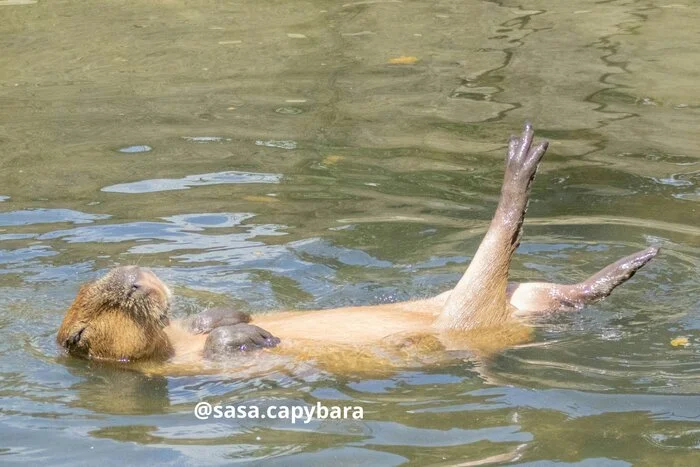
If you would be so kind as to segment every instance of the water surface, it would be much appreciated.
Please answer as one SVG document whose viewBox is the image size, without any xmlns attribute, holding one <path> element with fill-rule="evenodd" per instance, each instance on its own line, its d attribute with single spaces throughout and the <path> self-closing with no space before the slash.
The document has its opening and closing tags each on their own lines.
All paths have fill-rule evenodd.
<svg viewBox="0 0 700 467">
<path fill-rule="evenodd" d="M 694 2 L 632 1 L 525 2 L 495 1 L 244 2 L 94 1 L 0 1 L 0 435 L 0 461 L 81 465 L 159 462 L 179 465 L 254 461 L 274 465 L 369 464 L 449 465 L 483 459 L 513 460 L 522 465 L 697 465 L 700 461 L 700 89 L 698 76 L 700 8 Z M 228 376 L 149 377 L 61 357 L 54 344 L 55 332 L 79 285 L 116 265 L 135 263 L 152 267 L 177 293 L 174 314 L 181 317 L 213 305 L 231 305 L 257 314 L 283 308 L 307 309 L 382 302 L 425 296 L 450 288 L 471 259 L 494 209 L 502 176 L 505 141 L 528 118 L 552 144 L 533 188 L 525 237 L 511 270 L 515 280 L 577 281 L 617 258 L 653 244 L 664 252 L 610 298 L 581 312 L 540 320 L 535 345 L 506 351 L 481 372 L 470 362 L 412 368 L 382 377 L 349 377 L 283 367 L 254 378 Z M 366 419 L 291 425 L 282 421 L 198 421 L 191 412 L 199 400 L 228 404 L 347 404 L 364 406 Z M 688 337 L 689 346 L 671 346 L 676 337 Z"/>
</svg>

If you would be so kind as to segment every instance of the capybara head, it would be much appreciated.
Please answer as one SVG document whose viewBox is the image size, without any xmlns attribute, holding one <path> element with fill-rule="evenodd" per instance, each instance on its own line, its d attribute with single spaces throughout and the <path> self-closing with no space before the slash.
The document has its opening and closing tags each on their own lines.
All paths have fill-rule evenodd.
<svg viewBox="0 0 700 467">
<path fill-rule="evenodd" d="M 67 313 L 57 335 L 57 342 L 71 354 L 83 357 L 116 360 L 132 360 L 148 358 L 165 358 L 173 351 L 162 329 L 169 324 L 168 314 L 171 294 L 166 285 L 149 269 L 136 266 L 125 266 L 113 269 L 104 276 L 81 287 L 77 296 Z"/>
</svg>

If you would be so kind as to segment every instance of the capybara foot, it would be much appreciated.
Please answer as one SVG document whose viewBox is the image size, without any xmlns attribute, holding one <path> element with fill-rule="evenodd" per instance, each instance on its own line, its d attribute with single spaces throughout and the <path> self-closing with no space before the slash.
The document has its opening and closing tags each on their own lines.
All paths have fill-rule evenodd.
<svg viewBox="0 0 700 467">
<path fill-rule="evenodd" d="M 209 335 L 204 346 L 204 357 L 213 360 L 220 360 L 242 352 L 264 348 L 271 348 L 276 346 L 280 343 L 280 339 L 263 329 L 257 326 L 249 324 L 239 324 L 231 326 L 216 327 Z"/>
<path fill-rule="evenodd" d="M 511 136 L 509 144 L 506 162 L 506 169 L 504 189 L 514 185 L 519 188 L 527 190 L 535 176 L 539 164 L 547 149 L 548 145 L 548 141 L 543 141 L 532 147 L 534 131 L 531 124 L 529 122 L 525 124 L 521 137 Z"/>
</svg>

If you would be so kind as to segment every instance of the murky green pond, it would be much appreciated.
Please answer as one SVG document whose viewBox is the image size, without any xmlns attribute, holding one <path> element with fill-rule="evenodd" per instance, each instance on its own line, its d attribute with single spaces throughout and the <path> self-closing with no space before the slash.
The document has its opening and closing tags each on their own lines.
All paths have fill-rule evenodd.
<svg viewBox="0 0 700 467">
<path fill-rule="evenodd" d="M 99 465 L 149 463 L 192 464 L 256 462 L 268 465 L 451 465 L 489 459 L 528 465 L 700 465 L 700 7 L 697 2 L 633 1 L 260 1 L 0 1 L 0 9 L 0 463 Z M 413 368 L 380 378 L 343 377 L 308 368 L 279 368 L 254 378 L 211 376 L 152 378 L 62 357 L 54 344 L 56 330 L 79 285 L 116 265 L 135 263 L 152 267 L 177 293 L 174 315 L 183 316 L 214 305 L 230 305 L 254 312 L 373 303 L 430 295 L 449 288 L 468 264 L 495 207 L 502 174 L 505 141 L 527 118 L 552 145 L 535 183 L 523 242 L 512 268 L 515 280 L 579 280 L 617 258 L 652 244 L 663 247 L 662 254 L 607 300 L 578 313 L 541 319 L 535 345 L 506 351 L 490 364 L 486 378 L 470 363 Z M 197 420 L 191 410 L 201 400 L 217 404 L 350 404 L 364 407 L 363 421 Z M 689 338 L 687 347 L 670 345 L 677 336 Z"/>
</svg>

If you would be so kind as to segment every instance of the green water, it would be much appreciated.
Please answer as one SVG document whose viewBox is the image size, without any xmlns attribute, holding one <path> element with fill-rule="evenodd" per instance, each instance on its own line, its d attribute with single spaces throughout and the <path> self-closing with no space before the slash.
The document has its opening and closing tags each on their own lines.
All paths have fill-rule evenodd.
<svg viewBox="0 0 700 467">
<path fill-rule="evenodd" d="M 0 6 L 0 463 L 99 465 L 147 463 L 194 464 L 253 462 L 268 465 L 451 465 L 498 456 L 521 465 L 700 465 L 700 35 L 700 7 L 696 2 L 630 1 L 402 1 L 337 2 L 111 1 L 4 1 Z M 534 346 L 507 350 L 489 365 L 487 378 L 468 362 L 408 369 L 384 378 L 347 378 L 307 368 L 278 368 L 257 377 L 216 376 L 153 378 L 63 358 L 53 344 L 56 330 L 79 285 L 116 265 L 135 263 L 152 267 L 177 293 L 174 315 L 183 316 L 212 305 L 230 305 L 255 312 L 287 308 L 321 308 L 427 296 L 449 288 L 468 264 L 495 207 L 502 174 L 505 141 L 528 118 L 551 145 L 534 186 L 524 238 L 511 272 L 515 280 L 575 281 L 624 255 L 652 244 L 663 247 L 662 254 L 609 299 L 572 315 L 548 317 L 540 321 Z M 364 406 L 365 419 L 294 424 L 285 421 L 197 420 L 191 410 L 201 399 L 217 404 L 347 404 Z M 414 64 L 388 64 L 401 56 L 417 58 Z M 673 347 L 670 340 L 687 336 L 690 346 Z"/>
</svg>

